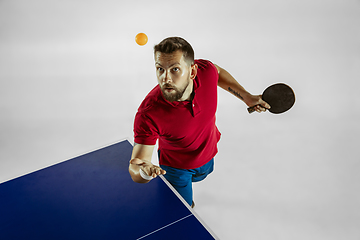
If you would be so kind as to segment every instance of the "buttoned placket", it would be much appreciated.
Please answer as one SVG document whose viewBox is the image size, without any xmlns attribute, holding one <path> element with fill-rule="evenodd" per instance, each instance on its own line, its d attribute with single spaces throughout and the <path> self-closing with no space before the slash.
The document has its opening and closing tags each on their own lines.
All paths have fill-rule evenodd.
<svg viewBox="0 0 360 240">
<path fill-rule="evenodd" d="M 191 103 L 192 105 L 191 104 L 192 109 L 192 113 L 193 117 L 197 117 L 196 116 L 200 111 L 201 110 L 197 102 L 196 96 L 192 101 Z"/>
</svg>

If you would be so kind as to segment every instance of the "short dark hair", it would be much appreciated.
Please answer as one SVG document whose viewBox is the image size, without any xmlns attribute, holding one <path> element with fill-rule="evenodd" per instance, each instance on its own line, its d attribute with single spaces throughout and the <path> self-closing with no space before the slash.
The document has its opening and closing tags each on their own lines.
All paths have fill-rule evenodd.
<svg viewBox="0 0 360 240">
<path fill-rule="evenodd" d="M 158 44 L 154 46 L 154 53 L 155 55 L 157 51 L 158 52 L 169 54 L 179 50 L 181 50 L 183 54 L 183 56 L 186 62 L 190 65 L 194 64 L 194 51 L 191 45 L 184 39 L 180 37 L 170 37 L 163 40 Z"/>
</svg>

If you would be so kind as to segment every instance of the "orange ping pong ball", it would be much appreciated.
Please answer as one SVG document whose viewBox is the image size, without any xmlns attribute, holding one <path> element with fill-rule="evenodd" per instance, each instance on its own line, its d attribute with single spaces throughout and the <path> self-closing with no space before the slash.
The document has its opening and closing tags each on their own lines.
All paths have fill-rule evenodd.
<svg viewBox="0 0 360 240">
<path fill-rule="evenodd" d="M 148 40 L 148 38 L 146 34 L 144 33 L 140 33 L 136 35 L 135 40 L 137 44 L 142 46 L 146 44 Z"/>
</svg>

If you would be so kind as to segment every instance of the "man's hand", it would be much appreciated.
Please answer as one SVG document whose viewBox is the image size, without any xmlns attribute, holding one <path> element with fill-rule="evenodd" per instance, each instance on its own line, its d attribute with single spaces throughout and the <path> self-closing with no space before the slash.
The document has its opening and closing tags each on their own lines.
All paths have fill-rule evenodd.
<svg viewBox="0 0 360 240">
<path fill-rule="evenodd" d="M 135 159 L 130 160 L 130 164 L 133 164 L 139 167 L 139 169 L 142 169 L 147 175 L 155 178 L 156 177 L 159 175 L 163 175 L 166 174 L 166 171 L 162 169 L 158 166 L 152 164 L 150 161 L 142 160 L 138 158 L 133 158 Z"/>
<path fill-rule="evenodd" d="M 270 109 L 271 107 L 268 103 L 263 100 L 262 101 L 261 95 L 252 95 L 247 99 L 246 104 L 250 107 L 255 106 L 255 111 L 259 112 L 264 112 L 267 110 L 265 109 Z"/>
</svg>

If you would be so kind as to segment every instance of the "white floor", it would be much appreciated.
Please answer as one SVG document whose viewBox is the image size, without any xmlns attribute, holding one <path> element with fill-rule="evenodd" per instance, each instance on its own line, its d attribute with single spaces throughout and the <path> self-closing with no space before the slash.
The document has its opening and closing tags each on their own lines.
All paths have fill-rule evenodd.
<svg viewBox="0 0 360 240">
<path fill-rule="evenodd" d="M 359 99 L 356 94 L 360 86 L 360 2 L 355 0 L 324 0 L 298 1 L 292 0 L 260 1 L 185 1 L 180 4 L 169 1 L 134 1 L 127 3 L 109 0 L 91 1 L 4 0 L 0 2 L 0 110 L 0 183 L 128 137 L 132 140 L 132 126 L 137 107 L 147 93 L 156 83 L 152 51 L 152 46 L 168 36 L 178 35 L 187 39 L 194 47 L 197 58 L 209 59 L 228 70 L 251 93 L 260 94 L 265 87 L 275 82 L 286 82 L 295 89 L 297 99 L 294 108 L 282 115 L 247 113 L 245 104 L 219 88 L 217 123 L 222 135 L 215 163 L 215 170 L 204 182 L 194 184 L 196 211 L 220 239 L 307 239 L 326 240 L 339 239 L 360 240 L 360 164 L 358 152 L 360 129 Z M 135 44 L 134 39 L 137 32 L 145 32 L 149 38 L 148 44 L 142 47 Z"/>
</svg>

